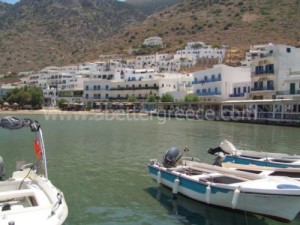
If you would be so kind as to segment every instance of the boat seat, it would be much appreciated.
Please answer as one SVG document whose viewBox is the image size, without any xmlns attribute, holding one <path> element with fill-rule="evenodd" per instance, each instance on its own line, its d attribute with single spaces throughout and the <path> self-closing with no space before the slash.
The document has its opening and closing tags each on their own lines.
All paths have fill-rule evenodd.
<svg viewBox="0 0 300 225">
<path fill-rule="evenodd" d="M 34 197 L 35 195 L 35 194 L 32 190 L 28 189 L 23 189 L 19 190 L 9 191 L 1 192 L 0 195 L 0 201 L 10 201 L 8 200 L 12 199 L 27 197 Z"/>
</svg>

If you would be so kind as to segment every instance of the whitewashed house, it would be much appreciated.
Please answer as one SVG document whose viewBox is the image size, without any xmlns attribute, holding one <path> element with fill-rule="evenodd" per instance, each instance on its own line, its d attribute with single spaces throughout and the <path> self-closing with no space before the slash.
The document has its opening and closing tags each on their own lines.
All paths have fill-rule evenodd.
<svg viewBox="0 0 300 225">
<path fill-rule="evenodd" d="M 271 99 L 280 98 L 299 99 L 300 97 L 300 48 L 296 48 L 291 46 L 283 45 L 274 45 L 270 44 L 266 45 L 252 61 L 251 66 L 251 99 Z"/>
<path fill-rule="evenodd" d="M 242 98 L 246 99 L 248 97 L 250 89 L 249 87 L 250 83 L 250 68 L 240 67 L 231 67 L 223 64 L 219 64 L 209 69 L 193 72 L 194 79 L 193 82 L 193 92 L 202 98 L 211 100 L 214 99 L 219 100 L 223 100 L 235 98 Z"/>
<path fill-rule="evenodd" d="M 193 79 L 193 74 L 172 73 L 159 73 L 156 79 L 160 80 L 159 81 L 159 97 L 161 97 L 165 94 L 167 93 L 171 94 L 174 98 L 174 102 L 175 101 L 183 100 L 186 95 L 192 93 L 193 93 L 192 85 Z"/>
<path fill-rule="evenodd" d="M 143 43 L 143 45 L 150 46 L 163 46 L 163 43 L 162 38 L 158 37 L 151 37 L 146 39 L 145 39 Z"/>
<path fill-rule="evenodd" d="M 150 68 L 156 70 L 154 71 L 158 71 L 158 68 L 161 63 L 166 62 L 167 62 L 173 59 L 173 54 L 161 54 L 155 53 L 157 54 L 149 55 L 145 55 L 137 56 L 134 63 L 134 68 L 137 69 L 145 69 Z"/>
<path fill-rule="evenodd" d="M 226 47 L 224 45 L 220 48 L 213 47 L 202 42 L 190 42 L 186 45 L 185 49 L 177 51 L 175 55 L 174 54 L 174 59 L 178 59 L 185 58 L 192 60 L 196 60 L 200 62 L 210 62 L 211 64 L 215 64 L 222 63 L 225 56 L 226 51 Z"/>
</svg>

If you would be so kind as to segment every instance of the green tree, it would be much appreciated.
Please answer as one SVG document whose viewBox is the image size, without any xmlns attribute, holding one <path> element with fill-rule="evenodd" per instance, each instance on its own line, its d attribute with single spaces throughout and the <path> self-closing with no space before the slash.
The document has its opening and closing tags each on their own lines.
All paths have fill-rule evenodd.
<svg viewBox="0 0 300 225">
<path fill-rule="evenodd" d="M 148 96 L 146 100 L 146 102 L 156 102 L 156 97 L 152 94 L 148 95 Z"/>
<path fill-rule="evenodd" d="M 174 102 L 174 98 L 170 93 L 167 93 L 163 94 L 160 100 L 162 101 L 160 102 Z"/>
<path fill-rule="evenodd" d="M 62 109 L 64 105 L 68 103 L 69 102 L 65 99 L 60 99 L 58 102 L 58 106 L 61 110 Z"/>
<path fill-rule="evenodd" d="M 198 96 L 195 94 L 189 94 L 184 97 L 184 102 L 198 102 L 199 100 Z"/>
<path fill-rule="evenodd" d="M 128 98 L 128 102 L 136 102 L 137 100 L 136 96 L 133 95 Z"/>
<path fill-rule="evenodd" d="M 28 104 L 34 107 L 35 108 L 41 108 L 44 102 L 44 99 L 42 89 L 37 87 L 28 87 L 27 86 L 20 88 L 16 88 L 8 92 L 6 96 L 6 100 L 11 103 L 11 104 L 16 102 L 17 103 L 21 106 L 27 105 Z"/>
<path fill-rule="evenodd" d="M 31 105 L 36 108 L 41 108 L 44 102 L 44 97 L 42 89 L 37 87 L 32 87 L 31 90 Z"/>
</svg>

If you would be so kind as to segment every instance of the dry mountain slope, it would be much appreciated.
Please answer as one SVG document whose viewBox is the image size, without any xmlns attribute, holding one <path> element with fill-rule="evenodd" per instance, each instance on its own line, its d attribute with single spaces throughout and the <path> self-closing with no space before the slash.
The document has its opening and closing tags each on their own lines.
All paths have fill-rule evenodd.
<svg viewBox="0 0 300 225">
<path fill-rule="evenodd" d="M 265 43 L 300 45 L 300 0 L 258 0 L 252 1 L 230 0 L 185 0 L 165 10 L 150 17 L 141 24 L 132 26 L 113 38 L 111 38 L 101 46 L 102 51 L 104 49 L 109 52 L 116 49 L 116 42 L 120 50 L 129 46 L 137 46 L 141 44 L 144 39 L 153 36 L 160 36 L 167 45 L 165 52 L 169 51 L 173 52 L 177 49 L 183 48 L 187 41 L 202 41 L 214 45 L 228 45 L 232 50 L 232 54 L 228 54 L 230 61 L 233 65 L 237 65 L 240 59 L 244 57 L 245 50 L 249 49 L 249 45 Z"/>
<path fill-rule="evenodd" d="M 139 23 L 145 19 L 147 16 L 139 11 L 135 10 L 134 6 L 121 2 L 109 0 L 22 0 L 4 13 L 0 18 L 0 70 L 4 71 L 11 70 L 20 71 L 41 68 L 48 65 L 63 65 L 67 63 L 77 62 L 81 60 L 89 50 L 94 48 L 104 39 L 118 32 L 128 25 Z"/>
<path fill-rule="evenodd" d="M 202 41 L 214 45 L 228 45 L 235 51 L 230 54 L 230 62 L 236 65 L 240 58 L 244 56 L 244 52 L 252 44 L 268 43 L 298 45 L 300 40 L 300 0 L 255 0 L 251 1 L 233 0 L 181 0 L 176 4 L 147 18 L 140 10 L 150 2 L 154 2 L 162 5 L 166 3 L 174 4 L 177 0 L 144 0 L 144 6 L 138 5 L 138 0 L 130 0 L 126 3 L 113 0 L 23 0 L 15 5 L 0 17 L 0 72 L 40 69 L 48 65 L 64 65 L 81 62 L 87 60 L 97 59 L 99 54 L 123 53 L 125 49 L 141 45 L 144 39 L 153 36 L 158 36 L 162 37 L 167 47 L 160 52 L 172 52 L 183 47 L 189 41 Z M 146 50 L 151 54 L 151 49 Z M 135 10 L 140 7 L 139 11 Z"/>
</svg>

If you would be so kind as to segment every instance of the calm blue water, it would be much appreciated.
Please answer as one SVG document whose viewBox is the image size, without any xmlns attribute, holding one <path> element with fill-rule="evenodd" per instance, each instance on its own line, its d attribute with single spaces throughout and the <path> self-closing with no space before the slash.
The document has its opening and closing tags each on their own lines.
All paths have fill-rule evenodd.
<svg viewBox="0 0 300 225">
<path fill-rule="evenodd" d="M 180 120 L 171 119 L 166 121 L 155 117 L 151 118 L 125 117 L 120 118 L 106 117 L 79 117 L 71 116 L 67 118 L 54 116 L 50 118 L 40 115 L 24 116 L 38 120 L 42 126 L 47 152 L 49 179 L 64 192 L 69 208 L 69 215 L 65 225 L 115 225 L 119 224 L 138 225 L 164 225 L 195 224 L 204 225 L 208 224 L 239 225 L 279 225 L 283 223 L 262 217 L 245 213 L 238 213 L 195 202 L 182 196 L 175 200 L 171 196 L 169 190 L 158 186 L 148 175 L 147 166 L 149 159 L 154 158 L 161 159 L 165 151 L 172 146 L 177 146 L 182 149 L 186 146 L 190 148 L 189 156 L 199 157 L 211 164 L 214 158 L 206 153 L 208 147 L 216 147 L 224 138 L 229 140 L 239 147 L 277 152 L 300 153 L 300 128 L 244 124 L 225 122 Z M 0 129 L 0 155 L 4 158 L 7 176 L 15 167 L 15 162 L 21 160 L 29 162 L 36 161 L 32 147 L 33 135 L 28 129 L 13 131 Z M 293 225 L 300 224 L 300 216 L 289 224 Z"/>
</svg>

